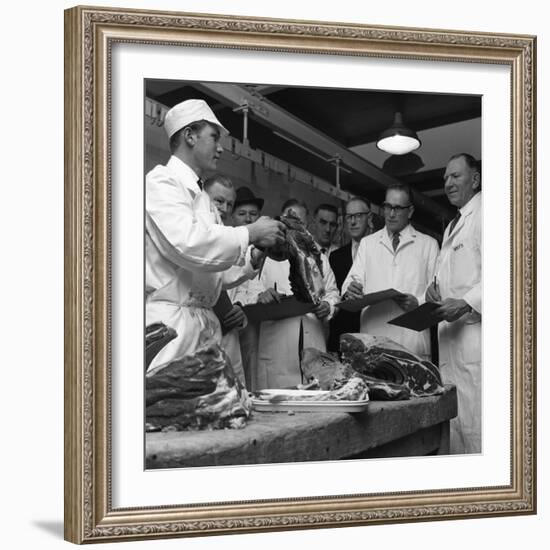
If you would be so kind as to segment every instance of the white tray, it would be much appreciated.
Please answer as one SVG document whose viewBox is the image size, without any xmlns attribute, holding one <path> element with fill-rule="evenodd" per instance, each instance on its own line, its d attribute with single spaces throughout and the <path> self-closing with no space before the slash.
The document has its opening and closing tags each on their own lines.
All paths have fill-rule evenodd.
<svg viewBox="0 0 550 550">
<path fill-rule="evenodd" d="M 308 412 L 362 412 L 367 411 L 369 400 L 355 401 L 336 400 L 316 401 L 311 399 L 301 400 L 300 396 L 310 396 L 328 394 L 328 391 L 316 390 L 263 390 L 257 394 L 263 397 L 253 397 L 252 402 L 254 409 L 258 411 L 272 412 L 285 411 Z M 273 403 L 269 399 L 287 396 L 287 395 L 295 398 L 290 400 L 277 400 Z"/>
</svg>

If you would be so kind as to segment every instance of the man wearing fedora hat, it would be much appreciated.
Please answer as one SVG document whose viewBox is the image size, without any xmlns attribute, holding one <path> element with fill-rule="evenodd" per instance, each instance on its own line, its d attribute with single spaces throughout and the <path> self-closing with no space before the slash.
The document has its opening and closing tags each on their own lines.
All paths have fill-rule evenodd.
<svg viewBox="0 0 550 550">
<path fill-rule="evenodd" d="M 175 330 L 178 336 L 166 345 L 149 365 L 148 373 L 155 371 L 186 355 L 192 354 L 199 348 L 221 340 L 220 324 L 212 309 L 220 294 L 222 285 L 222 272 L 235 265 L 243 265 L 250 243 L 266 248 L 284 240 L 284 226 L 279 222 L 263 217 L 251 224 L 240 227 L 230 227 L 216 223 L 219 219 L 215 208 L 207 194 L 202 191 L 202 179 L 208 171 L 215 170 L 222 151 L 220 136 L 228 133 L 204 100 L 192 99 L 178 104 L 166 114 L 164 124 L 170 143 L 171 157 L 166 165 L 158 165 L 146 175 L 145 249 L 146 267 L 146 325 L 161 322 Z"/>
<path fill-rule="evenodd" d="M 237 188 L 233 214 L 234 226 L 241 226 L 247 224 L 254 223 L 259 217 L 264 204 L 264 199 L 255 196 L 251 189 L 245 186 Z"/>
</svg>

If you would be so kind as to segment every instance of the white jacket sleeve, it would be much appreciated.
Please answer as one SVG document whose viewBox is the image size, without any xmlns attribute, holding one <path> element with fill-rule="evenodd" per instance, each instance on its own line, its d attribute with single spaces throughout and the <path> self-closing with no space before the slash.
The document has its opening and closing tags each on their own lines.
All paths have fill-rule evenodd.
<svg viewBox="0 0 550 550">
<path fill-rule="evenodd" d="M 342 296 L 345 294 L 350 284 L 354 281 L 360 283 L 365 290 L 366 286 L 366 268 L 365 270 L 367 253 L 366 239 L 362 239 L 359 245 L 356 256 L 345 280 L 342 286 Z"/>
<path fill-rule="evenodd" d="M 252 247 L 248 247 L 245 258 L 245 262 L 244 266 L 233 266 L 226 271 L 223 272 L 222 277 L 222 287 L 227 290 L 236 287 L 249 280 L 254 278 L 258 273 L 258 269 L 254 269 L 251 263 L 251 251 Z"/>
<path fill-rule="evenodd" d="M 176 265 L 192 271 L 222 271 L 242 261 L 248 246 L 249 236 L 246 227 L 228 227 L 215 224 L 208 224 L 198 216 L 195 216 L 192 197 L 181 188 L 176 181 L 162 173 L 158 174 L 153 173 L 147 174 L 146 185 L 146 231 L 162 255 Z"/>
<path fill-rule="evenodd" d="M 330 313 L 326 320 L 330 320 L 333 316 L 335 312 L 335 304 L 340 301 L 340 294 L 335 279 L 335 277 L 327 256 L 323 254 L 322 259 L 324 278 L 323 276 L 325 289 L 322 300 L 327 302 L 330 306 Z"/>
</svg>

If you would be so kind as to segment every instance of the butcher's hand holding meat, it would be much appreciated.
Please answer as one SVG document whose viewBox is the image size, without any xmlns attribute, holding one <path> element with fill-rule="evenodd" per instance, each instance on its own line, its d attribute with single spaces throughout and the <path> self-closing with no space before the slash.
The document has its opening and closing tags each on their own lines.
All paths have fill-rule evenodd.
<svg viewBox="0 0 550 550">
<path fill-rule="evenodd" d="M 312 235 L 307 230 L 302 222 L 291 213 L 281 216 L 280 220 L 286 228 L 286 240 L 268 249 L 267 253 L 270 258 L 277 261 L 288 260 L 290 265 L 289 280 L 293 294 L 299 301 L 310 302 L 318 304 L 321 300 L 325 291 L 323 267 L 321 252 Z"/>
<path fill-rule="evenodd" d="M 266 216 L 262 216 L 255 222 L 246 226 L 249 233 L 249 242 L 257 247 L 261 249 L 279 245 L 285 241 L 285 225 L 277 220 L 274 220 Z"/>
</svg>

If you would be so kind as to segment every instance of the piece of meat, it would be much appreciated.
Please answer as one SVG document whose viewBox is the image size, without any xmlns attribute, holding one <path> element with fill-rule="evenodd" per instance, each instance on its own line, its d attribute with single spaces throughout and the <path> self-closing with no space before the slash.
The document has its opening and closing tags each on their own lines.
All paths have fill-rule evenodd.
<svg viewBox="0 0 550 550">
<path fill-rule="evenodd" d="M 280 245 L 267 249 L 268 256 L 277 261 L 288 260 L 290 265 L 289 276 L 290 285 L 294 295 L 298 301 L 319 303 L 324 292 L 323 268 L 320 250 L 313 237 L 305 227 L 301 220 L 294 216 L 291 209 L 289 214 L 277 218 L 286 225 L 286 241 Z"/>
<path fill-rule="evenodd" d="M 148 430 L 193 430 L 235 428 L 243 427 L 251 413 L 251 402 L 247 392 L 235 375 L 228 357 L 218 345 L 213 345 L 192 355 L 171 363 L 162 369 L 146 376 L 146 425 Z"/>
<path fill-rule="evenodd" d="M 401 384 L 396 384 L 373 378 L 365 375 L 361 375 L 364 380 L 365 380 L 369 390 L 369 395 L 372 400 L 377 401 L 383 401 L 406 400 L 411 398 L 411 392 L 408 386 Z"/>
<path fill-rule="evenodd" d="M 369 391 L 368 386 L 363 377 L 359 375 L 352 375 L 349 379 L 341 380 L 341 384 L 336 387 L 323 392 L 315 391 L 302 391 L 298 393 L 291 391 L 279 390 L 275 395 L 262 393 L 261 391 L 256 394 L 258 399 L 272 403 L 278 403 L 286 401 L 369 401 Z M 314 390 L 319 390 L 318 384 Z"/>
<path fill-rule="evenodd" d="M 328 390 L 332 389 L 336 380 L 349 378 L 349 368 L 347 368 L 335 357 L 331 354 L 310 347 L 303 349 L 301 365 L 305 381 L 308 382 L 317 381 L 321 390 Z"/>
<path fill-rule="evenodd" d="M 317 381 L 320 389 L 325 390 L 333 390 L 341 387 L 349 380 L 355 377 L 361 377 L 369 389 L 369 395 L 372 400 L 402 400 L 409 399 L 411 394 L 409 387 L 402 384 L 391 383 L 356 371 L 348 364 L 341 363 L 333 354 L 320 351 L 314 348 L 304 348 L 302 355 L 302 371 L 307 382 Z"/>
<path fill-rule="evenodd" d="M 369 400 L 370 391 L 367 383 L 364 378 L 357 374 L 353 374 L 348 378 L 339 380 L 330 391 L 325 400 L 365 401 Z"/>
<path fill-rule="evenodd" d="M 160 351 L 163 348 L 178 335 L 173 328 L 167 326 L 162 323 L 155 323 L 146 327 L 145 336 L 146 334 L 145 345 L 146 356 L 145 367 L 145 371 L 147 369 L 154 358 Z"/>
<path fill-rule="evenodd" d="M 411 396 L 418 397 L 441 394 L 444 390 L 438 368 L 430 362 L 422 359 L 405 348 L 388 338 L 366 334 L 343 334 L 340 338 L 340 349 L 343 362 L 349 364 L 352 368 L 360 373 L 378 380 L 408 387 Z"/>
</svg>

